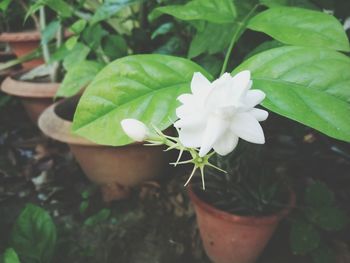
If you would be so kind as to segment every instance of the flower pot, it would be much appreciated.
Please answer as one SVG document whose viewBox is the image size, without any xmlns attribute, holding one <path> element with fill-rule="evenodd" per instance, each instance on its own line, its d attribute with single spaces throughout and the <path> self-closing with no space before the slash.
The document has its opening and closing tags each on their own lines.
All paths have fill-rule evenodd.
<svg viewBox="0 0 350 263">
<path fill-rule="evenodd" d="M 49 106 L 53 103 L 53 99 L 59 86 L 59 83 L 34 82 L 24 81 L 18 80 L 18 75 L 16 76 L 10 76 L 6 78 L 3 82 L 1 86 L 1 90 L 9 95 L 18 96 L 20 99 L 31 120 L 36 124 L 40 114 Z"/>
<path fill-rule="evenodd" d="M 12 51 L 18 58 L 28 54 L 35 50 L 40 46 L 40 42 L 41 36 L 38 31 L 30 31 L 26 32 L 4 33 L 0 34 L 0 42 L 5 42 L 9 43 Z M 44 64 L 44 60 L 42 58 L 38 58 L 22 63 L 23 69 L 31 69 L 43 64 Z"/>
<path fill-rule="evenodd" d="M 238 216 L 218 209 L 201 200 L 190 187 L 188 192 L 196 213 L 197 222 L 204 248 L 209 258 L 216 263 L 254 263 L 257 259 L 267 244 L 273 234 L 281 219 L 286 216 L 295 204 L 295 197 L 294 193 L 291 194 L 289 203 L 285 209 L 278 213 L 270 216 L 253 217 L 251 216 Z"/>
<path fill-rule="evenodd" d="M 79 97 L 74 97 L 56 103 L 45 110 L 40 117 L 38 122 L 39 126 L 43 133 L 52 138 L 68 144 L 73 154 L 84 172 L 91 181 L 101 186 L 103 197 L 106 202 L 113 200 L 123 199 L 128 197 L 131 188 L 147 180 L 153 179 L 162 173 L 167 166 L 168 159 L 161 147 L 146 147 L 139 143 L 118 147 L 102 146 L 89 141 L 81 137 L 71 133 L 72 119 Z"/>
</svg>

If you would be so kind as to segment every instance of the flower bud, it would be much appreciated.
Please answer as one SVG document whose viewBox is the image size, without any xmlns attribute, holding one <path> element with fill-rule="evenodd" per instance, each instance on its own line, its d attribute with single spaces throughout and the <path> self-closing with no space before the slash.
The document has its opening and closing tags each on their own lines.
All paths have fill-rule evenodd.
<svg viewBox="0 0 350 263">
<path fill-rule="evenodd" d="M 135 141 L 141 142 L 145 140 L 148 136 L 149 135 L 149 131 L 145 124 L 142 122 L 135 119 L 123 119 L 121 122 L 121 124 L 122 128 L 127 135 L 132 139 Z"/>
</svg>

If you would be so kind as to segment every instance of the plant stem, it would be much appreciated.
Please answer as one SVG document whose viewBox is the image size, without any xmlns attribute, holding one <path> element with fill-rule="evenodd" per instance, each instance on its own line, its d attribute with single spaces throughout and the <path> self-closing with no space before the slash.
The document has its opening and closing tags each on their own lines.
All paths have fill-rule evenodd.
<svg viewBox="0 0 350 263">
<path fill-rule="evenodd" d="M 46 22 L 45 11 L 44 7 L 41 7 L 40 10 L 40 30 L 41 34 L 45 29 L 46 27 Z M 50 55 L 49 51 L 48 46 L 46 43 L 42 43 L 43 56 L 46 64 L 48 64 L 48 63 L 50 59 Z"/>
<path fill-rule="evenodd" d="M 51 80 L 53 82 L 57 82 L 59 73 L 60 65 L 62 63 L 58 62 L 55 62 L 52 67 Z M 56 49 L 58 49 L 61 47 L 63 40 L 64 31 L 62 25 L 60 25 L 56 35 Z"/>
<path fill-rule="evenodd" d="M 43 55 L 46 66 L 49 66 L 50 57 L 50 53 L 49 48 L 47 43 L 45 43 L 41 42 L 42 49 L 43 51 Z M 46 8 L 42 7 L 40 9 L 40 31 L 41 33 L 45 30 L 46 26 L 46 18 L 45 9 Z M 55 82 L 56 75 L 56 71 L 54 67 L 54 65 L 50 71 L 50 80 L 51 82 Z"/>
<path fill-rule="evenodd" d="M 220 74 L 220 76 L 226 71 L 229 58 L 230 58 L 235 42 L 236 44 L 237 39 L 243 29 L 244 31 L 247 24 L 247 23 L 253 14 L 259 6 L 259 4 L 256 4 L 251 10 L 240 22 L 237 22 L 237 26 L 232 38 L 230 44 L 226 53 L 224 61 Z"/>
</svg>

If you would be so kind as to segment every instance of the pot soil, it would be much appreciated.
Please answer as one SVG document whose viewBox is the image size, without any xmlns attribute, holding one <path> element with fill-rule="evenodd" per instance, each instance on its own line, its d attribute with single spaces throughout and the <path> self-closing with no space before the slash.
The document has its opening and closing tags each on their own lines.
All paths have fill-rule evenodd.
<svg viewBox="0 0 350 263">
<path fill-rule="evenodd" d="M 6 33 L 0 34 L 0 42 L 5 42 L 9 43 L 12 51 L 18 58 L 28 54 L 35 50 L 40 46 L 40 42 L 41 36 L 38 31 L 30 31 L 26 32 Z M 23 69 L 28 70 L 36 67 L 40 65 L 44 64 L 44 60 L 42 58 L 38 58 L 22 63 Z"/>
<path fill-rule="evenodd" d="M 288 214 L 295 204 L 295 195 L 291 192 L 289 203 L 286 208 L 278 213 L 268 216 L 238 216 L 218 209 L 200 199 L 191 186 L 188 192 L 196 213 L 197 221 L 203 245 L 208 256 L 214 263 L 254 263 L 257 259 L 267 244 L 281 220 Z"/>
<path fill-rule="evenodd" d="M 145 181 L 153 179 L 160 175 L 167 166 L 168 160 L 167 155 L 163 152 L 161 147 L 146 147 L 139 143 L 119 147 L 101 146 L 71 133 L 72 120 L 79 98 L 80 97 L 74 97 L 60 101 L 54 104 L 45 110 L 40 117 L 38 122 L 39 126 L 43 133 L 52 138 L 61 142 L 67 143 L 76 159 L 87 176 L 91 181 L 101 186 L 103 197 L 106 202 L 128 198 L 131 188 L 140 184 Z"/>
<path fill-rule="evenodd" d="M 59 87 L 59 83 L 41 82 L 37 82 L 23 81 L 19 80 L 19 74 L 7 77 L 3 82 L 1 86 L 1 90 L 7 94 L 19 97 L 21 101 L 31 120 L 35 123 L 37 123 L 38 118 L 43 111 L 49 106 L 53 103 L 53 99 Z"/>
</svg>

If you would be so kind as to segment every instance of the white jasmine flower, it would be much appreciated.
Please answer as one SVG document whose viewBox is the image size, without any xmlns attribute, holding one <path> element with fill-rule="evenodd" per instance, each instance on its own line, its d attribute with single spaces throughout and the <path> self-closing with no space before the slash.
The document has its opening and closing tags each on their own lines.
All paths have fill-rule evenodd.
<svg viewBox="0 0 350 263">
<path fill-rule="evenodd" d="M 199 155 L 203 157 L 213 148 L 219 155 L 226 155 L 232 151 L 237 145 L 239 137 L 249 142 L 260 144 L 265 143 L 265 139 L 264 134 L 259 122 L 267 119 L 268 115 L 267 111 L 255 108 L 254 107 L 262 102 L 266 95 L 261 90 L 250 90 L 252 83 L 250 76 L 250 71 L 242 71 L 233 77 L 228 73 L 223 74 L 220 78 L 210 83 L 200 72 L 194 73 L 191 84 L 191 88 L 192 94 L 182 94 L 177 99 L 183 104 L 177 108 L 176 113 L 179 119 L 174 125 L 179 129 L 179 140 L 184 146 L 192 148 L 200 147 Z"/>
<path fill-rule="evenodd" d="M 145 124 L 135 119 L 123 119 L 121 122 L 121 124 L 122 128 L 127 135 L 132 139 L 135 141 L 141 142 L 145 140 L 149 135 L 149 131 Z"/>
</svg>

